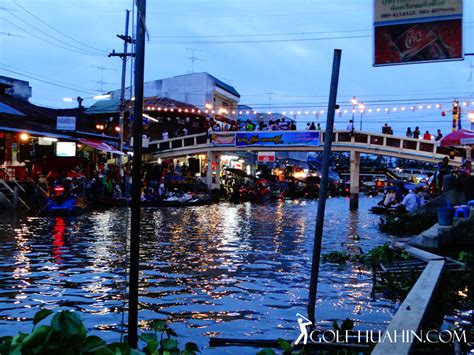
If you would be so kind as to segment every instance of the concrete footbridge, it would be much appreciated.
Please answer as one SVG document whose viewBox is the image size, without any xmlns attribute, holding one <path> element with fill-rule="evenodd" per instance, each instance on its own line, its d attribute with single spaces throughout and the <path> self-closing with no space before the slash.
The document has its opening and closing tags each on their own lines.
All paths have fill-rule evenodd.
<svg viewBox="0 0 474 355">
<path fill-rule="evenodd" d="M 323 150 L 326 137 L 325 131 L 255 131 L 221 132 L 204 133 L 162 140 L 150 141 L 149 148 L 151 155 L 151 160 L 177 158 L 198 155 L 206 155 L 209 163 L 219 162 L 222 154 L 233 152 L 263 152 L 267 151 L 276 152 L 317 152 Z M 341 152 L 350 152 L 351 157 L 350 161 L 351 201 L 352 207 L 356 207 L 359 188 L 360 154 L 372 154 L 434 163 L 438 163 L 445 157 L 450 155 L 450 149 L 440 146 L 434 141 L 367 132 L 352 132 L 346 131 L 334 131 L 332 138 L 332 151 Z M 212 171 L 208 170 L 207 182 L 210 188 L 220 186 L 220 164 L 215 164 L 217 170 L 215 182 L 212 182 Z M 460 157 L 450 158 L 450 165 L 458 166 L 462 163 Z"/>
</svg>

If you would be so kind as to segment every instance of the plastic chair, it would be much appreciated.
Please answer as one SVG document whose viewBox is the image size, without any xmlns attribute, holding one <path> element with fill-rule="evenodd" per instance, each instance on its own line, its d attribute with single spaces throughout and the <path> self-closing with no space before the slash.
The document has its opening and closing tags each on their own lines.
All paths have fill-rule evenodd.
<svg viewBox="0 0 474 355">
<path fill-rule="evenodd" d="M 456 218 L 460 218 L 460 217 L 464 218 L 468 218 L 469 214 L 469 207 L 465 205 L 461 205 L 463 206 L 456 207 L 455 210 L 454 217 Z"/>
<path fill-rule="evenodd" d="M 474 207 L 474 200 L 470 200 L 472 201 L 468 201 L 468 206 L 470 207 Z"/>
</svg>

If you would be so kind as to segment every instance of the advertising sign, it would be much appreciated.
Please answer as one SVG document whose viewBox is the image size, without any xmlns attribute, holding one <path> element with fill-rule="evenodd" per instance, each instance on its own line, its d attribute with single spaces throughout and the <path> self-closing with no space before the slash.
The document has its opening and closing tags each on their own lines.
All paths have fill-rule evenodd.
<svg viewBox="0 0 474 355">
<path fill-rule="evenodd" d="M 260 163 L 264 163 L 275 162 L 276 158 L 275 156 L 275 152 L 258 152 L 257 155 L 257 162 Z"/>
<path fill-rule="evenodd" d="M 56 156 L 71 157 L 76 156 L 76 143 L 74 142 L 57 142 L 56 145 Z"/>
<path fill-rule="evenodd" d="M 211 142 L 216 145 L 235 145 L 235 134 L 231 133 L 223 133 L 215 134 L 215 133 L 211 135 Z"/>
<path fill-rule="evenodd" d="M 315 131 L 299 132 L 293 132 L 240 132 L 236 133 L 236 146 L 319 146 L 320 142 L 320 133 Z"/>
<path fill-rule="evenodd" d="M 64 116 L 57 116 L 57 122 L 56 129 L 59 130 L 68 131 L 72 131 L 76 129 L 76 117 Z"/>
<path fill-rule="evenodd" d="M 453 60 L 463 60 L 462 35 L 462 0 L 374 0 L 374 66 Z"/>
<path fill-rule="evenodd" d="M 449 16 L 462 15 L 463 5 L 461 0 L 379 0 L 375 0 L 374 17 L 374 22 L 377 23 L 382 22 L 406 20 L 413 19 L 417 20 L 425 18 L 445 16 Z"/>
</svg>

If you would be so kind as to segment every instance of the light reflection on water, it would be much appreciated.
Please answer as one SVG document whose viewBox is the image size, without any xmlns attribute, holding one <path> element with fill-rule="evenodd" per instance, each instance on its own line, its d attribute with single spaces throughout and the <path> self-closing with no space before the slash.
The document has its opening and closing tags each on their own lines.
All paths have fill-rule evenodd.
<svg viewBox="0 0 474 355">
<path fill-rule="evenodd" d="M 192 340 L 204 347 L 207 343 L 207 335 L 240 338 L 247 336 L 271 339 L 282 338 L 293 339 L 298 335 L 295 313 L 306 313 L 307 292 L 317 202 L 311 201 L 281 201 L 268 205 L 243 204 L 237 205 L 225 204 L 179 209 L 144 209 L 142 216 L 140 299 L 140 320 L 166 319 L 182 337 L 182 342 Z M 0 220 L 0 335 L 11 334 L 12 330 L 30 330 L 31 323 L 16 320 L 30 320 L 39 307 L 64 307 L 84 311 L 83 318 L 88 328 L 106 330 L 100 335 L 110 341 L 119 340 L 126 287 L 124 269 L 127 263 L 127 213 L 124 208 L 97 212 L 75 218 L 30 218 L 12 223 Z M 390 319 L 396 305 L 388 300 L 371 298 L 371 274 L 352 265 L 339 269 L 334 265 L 322 264 L 318 291 L 317 318 L 329 325 L 333 320 L 356 319 L 360 328 L 382 329 Z M 342 250 L 354 244 L 365 251 L 386 241 L 389 237 L 378 232 L 376 226 L 379 219 L 366 211 L 376 202 L 371 199 L 361 199 L 359 212 L 349 212 L 347 199 L 328 199 L 323 251 Z"/>
</svg>

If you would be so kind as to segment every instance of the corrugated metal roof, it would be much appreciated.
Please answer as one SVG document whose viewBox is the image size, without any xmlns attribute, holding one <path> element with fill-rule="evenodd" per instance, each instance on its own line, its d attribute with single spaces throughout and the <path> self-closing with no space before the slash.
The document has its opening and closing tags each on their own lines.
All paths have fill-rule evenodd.
<svg viewBox="0 0 474 355">
<path fill-rule="evenodd" d="M 95 103 L 85 111 L 88 114 L 100 114 L 115 113 L 119 113 L 120 111 L 120 100 L 100 100 Z"/>
</svg>

